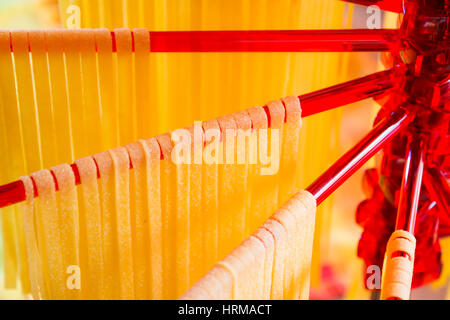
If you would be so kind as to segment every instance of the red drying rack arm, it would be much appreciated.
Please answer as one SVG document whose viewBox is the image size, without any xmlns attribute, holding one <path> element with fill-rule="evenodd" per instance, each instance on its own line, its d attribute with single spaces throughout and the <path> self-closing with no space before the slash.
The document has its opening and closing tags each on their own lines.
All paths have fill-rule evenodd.
<svg viewBox="0 0 450 320">
<path fill-rule="evenodd" d="M 23 182 L 20 180 L 1 186 L 0 187 L 0 208 L 1 208 L 18 203 L 22 202 L 26 200 L 25 189 Z"/>
<path fill-rule="evenodd" d="M 393 86 L 391 78 L 394 69 L 390 69 L 385 71 L 380 72 L 361 78 L 347 82 L 311 93 L 299 96 L 302 107 L 302 117 L 304 117 L 335 108 L 350 103 L 365 99 L 379 94 Z M 15 204 L 26 200 L 24 183 L 20 180 L 1 186 L 0 187 L 0 208 Z M 75 175 L 75 184 L 80 184 L 77 166 L 71 165 Z"/>
<path fill-rule="evenodd" d="M 157 52 L 339 52 L 384 51 L 392 50 L 400 45 L 399 34 L 398 30 L 392 29 L 380 29 L 376 30 L 360 29 L 344 29 L 342 30 L 267 30 L 245 31 L 166 31 L 150 32 L 150 52 Z"/>
<path fill-rule="evenodd" d="M 227 31 L 149 31 L 150 41 L 149 52 L 350 52 L 373 51 L 391 51 L 401 46 L 398 29 L 379 29 L 375 30 L 361 29 L 343 29 L 341 30 L 251 30 Z M 116 34 L 112 30 L 111 35 L 113 52 L 117 52 Z M 78 36 L 91 36 L 91 30 L 79 30 Z M 132 51 L 135 47 L 133 31 L 131 29 Z M 14 46 L 10 36 L 10 43 L 11 51 L 14 52 Z M 71 29 L 61 31 L 70 33 Z"/>
<path fill-rule="evenodd" d="M 379 72 L 327 88 L 299 96 L 302 108 L 302 116 L 305 117 L 332 109 L 355 102 L 376 96 L 393 87 L 394 83 L 392 78 L 396 69 L 390 69 Z"/>
<path fill-rule="evenodd" d="M 425 145 L 423 140 L 419 137 L 413 136 L 408 143 L 403 176 L 398 207 L 396 225 L 395 230 L 405 230 L 414 235 L 420 194 L 424 169 L 424 155 Z"/>
<path fill-rule="evenodd" d="M 8 184 L 0 186 L 0 208 L 15 204 L 22 202 L 26 200 L 26 192 L 25 187 L 21 179 Z M 77 186 L 81 183 L 78 169 L 76 165 L 72 163 L 71 167 L 74 173 L 75 183 Z M 34 193 L 36 197 L 37 195 L 36 186 L 34 184 Z M 57 190 L 59 189 L 57 184 L 55 180 L 55 189 Z M 97 172 L 97 177 L 100 178 L 99 172 Z"/>
<path fill-rule="evenodd" d="M 403 5 L 402 0 L 342 0 L 344 1 L 366 6 L 375 5 L 377 5 L 380 9 L 394 12 L 399 13 L 403 12 Z"/>
<path fill-rule="evenodd" d="M 318 206 L 329 196 L 356 171 L 374 155 L 392 138 L 396 135 L 412 121 L 413 115 L 409 113 L 404 109 L 400 109 L 399 111 L 386 118 L 381 121 L 356 145 L 345 154 L 314 182 L 306 189 L 315 197 Z"/>
</svg>

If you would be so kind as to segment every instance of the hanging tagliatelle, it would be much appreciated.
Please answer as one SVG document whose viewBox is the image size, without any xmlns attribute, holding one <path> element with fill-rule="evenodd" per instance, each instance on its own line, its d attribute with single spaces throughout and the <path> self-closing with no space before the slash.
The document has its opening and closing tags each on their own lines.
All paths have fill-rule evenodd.
<svg viewBox="0 0 450 320">
<path fill-rule="evenodd" d="M 297 194 L 283 206 L 252 235 L 241 244 L 225 258 L 219 262 L 180 299 L 221 300 L 236 299 L 240 300 L 249 299 L 253 300 L 276 299 L 308 299 L 309 295 L 310 268 L 316 204 L 313 196 L 309 193 L 304 191 Z"/>
<path fill-rule="evenodd" d="M 173 299 L 181 296 L 219 261 L 231 253 L 248 235 L 260 233 L 259 228 L 278 207 L 295 193 L 297 182 L 296 176 L 285 179 L 286 172 L 297 172 L 298 166 L 294 160 L 299 149 L 299 136 L 301 125 L 301 109 L 298 97 L 290 97 L 230 115 L 144 140 L 75 161 L 74 166 L 62 165 L 40 171 L 22 179 L 27 193 L 27 200 L 22 206 L 33 297 L 47 299 Z M 309 269 L 314 224 L 305 222 L 284 213 L 283 209 L 273 216 L 274 224 L 280 224 L 287 235 L 285 241 L 296 245 L 286 246 L 289 269 L 284 274 L 295 277 L 296 286 L 287 277 L 280 281 L 274 291 L 285 289 L 286 298 L 305 298 L 309 289 Z M 276 267 L 277 272 L 285 267 L 283 260 L 277 260 Z M 288 203 L 284 210 L 299 211 Z M 309 218 L 314 221 L 315 211 L 308 210 Z M 274 293 L 272 299 L 280 297 Z"/>
</svg>

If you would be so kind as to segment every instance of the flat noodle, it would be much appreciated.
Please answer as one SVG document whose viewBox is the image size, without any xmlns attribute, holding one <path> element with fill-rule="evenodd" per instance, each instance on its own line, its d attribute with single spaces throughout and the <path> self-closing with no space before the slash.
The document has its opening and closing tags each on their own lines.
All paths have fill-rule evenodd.
<svg viewBox="0 0 450 320">
<path fill-rule="evenodd" d="M 108 152 L 104 152 L 93 156 L 97 166 L 101 177 L 99 186 L 101 210 L 102 214 L 101 218 L 102 224 L 102 249 L 104 260 L 104 287 L 105 299 L 118 299 L 120 295 L 120 281 L 118 265 L 118 256 L 119 252 L 117 247 L 116 220 L 115 192 L 114 179 L 113 164 L 111 156 Z"/>
<path fill-rule="evenodd" d="M 142 144 L 138 142 L 125 146 L 129 155 L 133 169 L 130 173 L 130 204 L 131 232 L 133 248 L 133 256 L 134 282 L 136 299 L 145 299 L 149 297 L 149 286 L 150 282 L 149 275 L 153 271 L 147 272 L 151 258 L 150 253 L 149 222 L 148 216 L 149 212 L 147 197 L 148 193 L 147 176 L 147 163 L 145 157 L 145 152 Z"/>
<path fill-rule="evenodd" d="M 62 33 L 63 46 L 64 50 L 64 61 L 66 69 L 65 71 L 66 75 L 71 75 L 67 82 L 68 107 L 71 124 L 72 136 L 74 143 L 73 145 L 75 158 L 84 157 L 89 155 L 88 149 L 87 122 L 86 124 L 87 110 L 83 98 L 83 85 L 81 59 L 81 55 L 80 53 L 83 49 L 83 44 L 84 32 L 81 30 L 71 30 L 66 32 Z"/>
<path fill-rule="evenodd" d="M 236 290 L 234 299 L 244 300 L 248 300 L 252 299 L 256 285 L 253 281 L 256 271 L 248 267 L 252 265 L 256 266 L 251 244 L 249 243 L 250 239 L 248 238 L 241 244 L 243 245 L 237 247 L 229 256 L 234 258 L 232 259 L 230 265 L 234 270 L 236 277 L 235 281 L 236 285 Z"/>
<path fill-rule="evenodd" d="M 168 161 L 172 162 L 171 166 L 175 172 L 175 179 L 172 183 L 175 188 L 175 192 L 169 201 L 174 201 L 175 205 L 175 221 L 174 225 L 175 229 L 172 237 L 175 241 L 176 259 L 176 290 L 175 294 L 172 298 L 180 297 L 189 287 L 189 273 L 190 243 L 190 232 L 189 228 L 190 224 L 190 163 L 185 163 L 182 161 L 179 163 L 174 163 L 175 153 L 171 151 L 171 159 Z M 187 152 L 190 153 L 190 140 L 187 146 Z M 172 138 L 172 144 L 175 145 L 175 142 Z M 178 145 L 182 142 L 177 142 Z"/>
<path fill-rule="evenodd" d="M 87 138 L 87 155 L 91 155 L 102 150 L 102 142 L 104 139 L 105 131 L 102 119 L 103 118 L 102 113 L 103 111 L 99 99 L 99 74 L 97 66 L 97 58 L 95 32 L 94 30 L 83 30 L 85 35 L 80 42 L 80 53 L 82 77 L 83 107 L 85 111 L 85 117 L 84 122 L 86 123 L 85 130 L 86 130 L 85 134 Z M 89 137 L 96 137 L 96 139 L 89 139 Z"/>
<path fill-rule="evenodd" d="M 206 274 L 204 249 L 205 245 L 203 237 L 201 236 L 204 229 L 204 218 L 205 216 L 202 209 L 202 190 L 204 187 L 202 181 L 203 177 L 202 172 L 203 165 L 201 164 L 202 158 L 202 153 L 204 140 L 203 135 L 203 129 L 197 124 L 197 128 L 191 127 L 187 129 L 189 131 L 191 140 L 191 145 L 189 149 L 191 153 L 190 177 L 189 192 L 189 236 L 189 287 L 190 287 Z"/>
<path fill-rule="evenodd" d="M 233 291 L 232 280 L 232 275 L 225 269 L 219 266 L 215 266 L 208 274 L 210 276 L 217 282 L 216 286 L 209 285 L 206 289 L 210 294 L 213 299 L 222 300 L 228 300 L 232 298 Z"/>
<path fill-rule="evenodd" d="M 286 182 L 279 176 L 282 149 L 284 138 L 284 121 L 286 113 L 283 104 L 280 100 L 275 100 L 267 104 L 266 109 L 269 116 L 268 133 L 265 139 L 266 151 L 262 152 L 260 150 L 260 161 L 263 165 L 264 174 L 266 174 L 266 178 L 265 183 L 268 187 L 267 196 L 268 211 L 273 212 L 283 203 L 279 203 L 280 193 L 284 190 L 280 187 Z M 290 153 L 293 150 L 289 150 Z M 261 143 L 259 147 L 261 148 Z"/>
<path fill-rule="evenodd" d="M 219 166 L 219 192 L 218 196 L 219 204 L 219 216 L 218 225 L 219 259 L 223 258 L 233 250 L 242 240 L 237 238 L 234 234 L 240 230 L 235 230 L 234 219 L 234 214 L 242 209 L 236 206 L 244 204 L 237 201 L 234 186 L 235 188 L 236 167 L 234 164 L 234 157 L 236 141 L 234 134 L 236 131 L 236 123 L 231 116 L 224 116 L 217 120 L 219 124 L 222 138 L 220 145 L 219 158 L 222 162 Z M 231 135 L 227 135 L 228 131 Z"/>
<path fill-rule="evenodd" d="M 248 192 L 248 183 L 249 157 L 250 147 L 249 147 L 252 123 L 250 118 L 247 112 L 243 111 L 232 114 L 232 116 L 236 123 L 237 132 L 236 139 L 235 169 L 234 188 L 236 207 L 233 211 L 233 236 L 238 242 L 250 235 L 246 233 L 246 218 L 250 209 L 250 207 Z"/>
<path fill-rule="evenodd" d="M 300 299 L 305 300 L 309 299 L 309 292 L 311 284 L 311 269 L 313 250 L 313 246 L 316 214 L 313 214 L 317 208 L 316 201 L 313 195 L 306 191 L 302 191 L 293 196 L 303 204 L 304 208 L 299 211 L 301 217 L 300 221 L 304 222 L 303 230 L 307 230 L 304 236 L 299 242 L 304 241 L 304 251 L 299 253 L 301 257 L 300 260 L 303 267 L 300 281 L 301 289 Z"/>
<path fill-rule="evenodd" d="M 150 256 L 150 290 L 149 294 L 151 299 L 163 299 L 163 243 L 161 190 L 161 186 L 160 182 L 161 178 L 160 163 L 161 151 L 158 143 L 155 137 L 145 141 L 140 141 L 145 153 L 147 172 L 146 180 L 148 193 L 148 217 Z"/>
<path fill-rule="evenodd" d="M 169 133 L 156 137 L 159 144 L 163 158 L 160 167 L 162 222 L 163 265 L 162 281 L 163 299 L 175 298 L 177 292 L 176 285 L 177 282 L 175 277 L 177 266 L 177 250 L 174 235 L 176 231 L 176 215 L 177 213 L 176 200 L 177 192 L 176 194 L 177 173 L 174 164 L 171 159 L 171 152 L 173 147 Z"/>
<path fill-rule="evenodd" d="M 246 284 L 239 281 L 242 279 L 242 274 L 245 274 L 246 270 L 245 266 L 240 259 L 239 254 L 234 251 L 229 254 L 226 258 L 221 261 L 219 261 L 216 265 L 225 269 L 228 273 L 232 275 L 232 299 L 236 300 L 239 299 L 244 299 L 249 295 L 247 290 Z"/>
<path fill-rule="evenodd" d="M 54 178 L 49 170 L 42 170 L 31 175 L 36 185 L 36 189 L 39 195 L 37 202 L 38 240 L 43 264 L 44 274 L 46 277 L 45 281 L 49 288 L 49 294 L 46 298 L 53 299 L 66 299 L 66 277 L 64 265 L 63 250 L 61 243 L 61 238 L 57 203 Z"/>
<path fill-rule="evenodd" d="M 79 187 L 79 203 L 80 237 L 80 266 L 82 271 L 85 276 L 82 277 L 82 290 L 83 298 L 88 299 L 94 299 L 98 298 L 103 299 L 107 296 L 104 285 L 104 279 L 106 271 L 103 250 L 103 246 L 102 213 L 100 200 L 99 187 L 97 181 L 97 167 L 92 156 L 74 161 L 79 173 L 81 184 Z"/>
<path fill-rule="evenodd" d="M 306 191 L 302 191 L 294 196 L 269 219 L 251 236 L 246 239 L 224 259 L 218 262 L 210 272 L 193 286 L 181 299 L 219 299 L 227 296 L 232 287 L 232 299 L 307 299 L 309 295 L 309 271 L 311 262 L 314 221 L 316 206 L 314 197 Z M 228 285 L 224 286 L 225 273 L 217 277 L 217 268 L 222 268 L 232 276 L 228 278 Z"/>
<path fill-rule="evenodd" d="M 293 294 L 292 299 L 298 299 L 303 295 L 305 295 L 305 290 L 309 293 L 309 279 L 305 276 L 310 268 L 310 259 L 308 264 L 307 261 L 306 263 L 308 254 L 306 250 L 308 234 L 308 229 L 307 219 L 305 213 L 305 208 L 302 202 L 296 198 L 297 194 L 287 202 L 283 207 L 295 218 L 296 222 L 294 228 L 304 232 L 296 232 L 292 241 L 296 244 L 292 246 L 294 250 L 292 253 L 294 260 L 295 269 L 293 271 L 292 283 L 291 284 Z M 308 299 L 308 293 L 306 293 L 306 299 Z"/>
<path fill-rule="evenodd" d="M 109 151 L 113 165 L 114 187 L 114 193 L 113 198 L 115 202 L 116 227 L 118 263 L 120 284 L 120 299 L 134 299 L 134 277 L 133 262 L 132 239 L 130 212 L 129 166 L 130 168 L 129 156 L 125 148 L 121 147 Z"/>
<path fill-rule="evenodd" d="M 247 240 L 242 243 L 242 247 L 247 247 L 249 251 L 253 257 L 249 259 L 252 261 L 248 266 L 249 271 L 248 284 L 249 288 L 251 288 L 251 292 L 248 299 L 253 300 L 259 300 L 263 299 L 264 295 L 264 282 L 265 274 L 264 276 L 265 266 L 265 248 L 263 243 L 257 238 L 251 235 Z M 253 265 L 253 268 L 249 267 Z"/>
<path fill-rule="evenodd" d="M 271 299 L 272 275 L 274 259 L 275 241 L 273 235 L 267 230 L 263 228 L 260 228 L 255 232 L 254 236 L 262 242 L 264 246 L 265 250 L 264 269 L 263 294 L 262 299 L 267 300 Z"/>
<path fill-rule="evenodd" d="M 286 122 L 283 131 L 284 131 L 282 143 L 282 151 L 280 159 L 280 168 L 278 176 L 280 186 L 278 203 L 280 204 L 285 203 L 288 199 L 294 195 L 298 187 L 299 168 L 298 161 L 300 131 L 302 124 L 300 100 L 296 97 L 292 96 L 282 99 L 286 112 Z"/>
<path fill-rule="evenodd" d="M 64 272 L 68 275 L 78 271 L 76 268 L 80 268 L 79 251 L 79 235 L 78 212 L 78 201 L 74 173 L 69 164 L 64 164 L 50 169 L 53 174 L 59 189 L 56 197 L 58 204 L 58 209 L 60 237 L 60 244 L 62 248 L 62 263 Z M 66 298 L 71 300 L 80 298 L 80 291 L 81 287 L 77 287 L 76 284 L 70 283 L 74 286 L 69 286 L 66 282 Z M 75 270 L 71 270 L 74 266 Z"/>
<path fill-rule="evenodd" d="M 30 282 L 32 297 L 37 300 L 40 299 L 48 299 L 48 293 L 46 289 L 46 285 L 44 282 L 42 262 L 38 246 L 37 230 L 35 213 L 34 194 L 34 190 L 33 183 L 30 177 L 26 176 L 21 178 L 24 184 L 26 195 L 26 201 L 21 204 L 21 208 L 23 215 L 25 238 L 26 236 L 28 262 L 30 269 Z"/>
<path fill-rule="evenodd" d="M 300 231 L 295 229 L 297 229 L 297 224 L 296 217 L 291 213 L 285 209 L 278 209 L 272 218 L 282 224 L 286 231 L 287 237 L 286 256 L 284 266 L 285 266 L 284 275 L 284 282 L 283 286 L 284 290 L 283 299 L 288 300 L 292 300 L 298 296 L 299 289 L 298 287 L 300 283 L 295 281 L 290 282 L 293 279 L 298 280 L 298 272 L 299 268 L 296 264 L 295 254 L 296 246 L 296 232 Z"/>
<path fill-rule="evenodd" d="M 287 232 L 285 228 L 277 221 L 270 218 L 262 227 L 268 231 L 273 236 L 275 245 L 274 252 L 274 260 L 273 265 L 271 294 L 270 299 L 273 300 L 282 300 L 285 294 L 284 291 L 284 273 L 285 269 L 284 264 L 287 254 L 287 245 L 288 247 L 287 238 Z"/>
<path fill-rule="evenodd" d="M 41 30 L 30 30 L 28 33 L 29 45 L 31 53 L 32 69 L 35 91 L 37 113 L 39 116 L 39 124 L 43 162 L 43 167 L 48 167 L 53 166 L 59 163 L 58 161 L 57 138 L 57 134 L 55 128 L 54 118 L 51 99 L 49 69 L 47 58 L 47 51 L 46 46 L 45 31 Z"/>
<path fill-rule="evenodd" d="M 41 145 L 38 120 L 34 98 L 33 82 L 30 63 L 28 41 L 28 32 L 20 30 L 13 30 L 11 33 L 11 42 L 14 53 L 14 67 L 16 78 L 17 88 L 18 106 L 21 111 L 20 116 L 21 121 L 24 147 L 26 151 L 25 156 L 28 171 L 33 172 L 40 170 L 43 166 L 41 150 Z"/>
<path fill-rule="evenodd" d="M 111 32 L 106 29 L 96 29 L 94 32 L 97 49 L 98 67 L 99 91 L 99 99 L 103 115 L 102 127 L 104 128 L 102 150 L 106 150 L 115 147 L 119 145 L 119 137 L 118 100 L 114 92 L 117 92 L 117 85 L 114 76 L 112 45 L 112 39 Z"/>
<path fill-rule="evenodd" d="M 204 300 L 231 300 L 233 297 L 233 277 L 231 272 L 226 268 L 218 264 L 215 266 L 193 287 L 180 298 L 182 300 L 203 299 Z"/>
<path fill-rule="evenodd" d="M 45 35 L 46 37 L 46 44 L 47 50 L 50 87 L 52 106 L 56 136 L 56 141 L 58 153 L 58 163 L 70 162 L 75 159 L 74 146 L 74 135 L 71 120 L 71 113 L 67 88 L 70 87 L 66 81 L 66 75 L 63 39 L 63 32 L 59 30 L 47 30 Z"/>
<path fill-rule="evenodd" d="M 117 72 L 116 70 L 117 91 L 115 92 L 118 97 L 118 114 L 119 124 L 118 129 L 120 138 L 119 142 L 121 145 L 131 143 L 137 139 L 137 116 L 136 103 L 133 92 L 134 83 L 132 61 L 132 42 L 131 30 L 127 29 L 115 29 L 116 44 L 117 50 Z"/>
<path fill-rule="evenodd" d="M 205 272 L 213 267 L 218 260 L 219 254 L 219 244 L 218 240 L 219 224 L 219 204 L 218 199 L 219 189 L 218 185 L 219 169 L 218 162 L 216 161 L 207 162 L 206 157 L 210 155 L 213 156 L 217 151 L 220 146 L 220 128 L 217 120 L 211 120 L 203 123 L 203 128 L 205 132 L 204 162 L 202 174 L 202 185 L 204 186 L 202 190 L 202 211 L 209 213 L 204 216 L 204 227 L 202 233 L 203 239 L 205 245 L 204 249 L 205 265 L 203 271 Z"/>
<path fill-rule="evenodd" d="M 273 211 L 269 211 L 269 199 L 266 198 L 267 192 L 266 177 L 261 175 L 261 169 L 262 167 L 259 154 L 261 145 L 267 146 L 267 137 L 260 133 L 267 130 L 268 126 L 268 118 L 266 113 L 262 107 L 257 106 L 246 110 L 252 122 L 252 128 L 256 131 L 252 134 L 256 135 L 251 139 L 255 139 L 256 143 L 250 151 L 250 157 L 252 157 L 254 163 L 249 170 L 249 178 L 250 208 L 249 215 L 246 220 L 247 234 L 251 234 L 256 231 L 259 226 L 265 221 L 272 212 Z"/>
<path fill-rule="evenodd" d="M 135 99 L 137 114 L 137 131 L 139 137 L 149 137 L 158 134 L 157 130 L 157 119 L 152 108 L 149 108 L 150 102 L 154 94 L 151 81 L 149 81 L 149 74 L 152 74 L 149 52 L 150 42 L 149 31 L 146 29 L 133 29 L 134 41 L 134 45 L 135 51 L 134 55 Z"/>
</svg>

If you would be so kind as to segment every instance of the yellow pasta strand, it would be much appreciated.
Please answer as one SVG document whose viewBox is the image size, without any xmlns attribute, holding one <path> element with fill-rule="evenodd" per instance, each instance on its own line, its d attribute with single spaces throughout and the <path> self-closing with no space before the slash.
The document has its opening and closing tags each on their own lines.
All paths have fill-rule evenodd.
<svg viewBox="0 0 450 320">
<path fill-rule="evenodd" d="M 144 149 L 145 153 L 147 169 L 146 184 L 147 182 L 149 212 L 148 212 L 150 246 L 151 261 L 150 264 L 151 269 L 150 282 L 150 298 L 155 299 L 162 298 L 163 294 L 162 288 L 163 284 L 162 278 L 163 268 L 163 244 L 162 221 L 161 187 L 160 181 L 161 181 L 160 161 L 161 153 L 159 145 L 156 139 L 153 138 L 141 143 Z"/>
<path fill-rule="evenodd" d="M 204 218 L 202 233 L 204 248 L 203 254 L 205 258 L 205 265 L 202 271 L 205 272 L 214 266 L 218 259 L 219 253 L 218 231 L 219 225 L 219 206 L 218 197 L 219 193 L 218 180 L 219 174 L 218 161 L 205 162 L 205 158 L 210 155 L 213 161 L 214 158 L 217 160 L 219 155 L 217 151 L 220 145 L 220 128 L 217 120 L 203 122 L 202 127 L 205 132 L 205 143 L 203 157 L 204 164 L 202 170 L 202 212 L 209 212 Z"/>
<path fill-rule="evenodd" d="M 99 86 L 100 97 L 99 97 L 102 113 L 104 133 L 105 138 L 101 146 L 103 150 L 119 145 L 119 132 L 118 128 L 119 124 L 118 115 L 118 101 L 113 93 L 117 91 L 117 85 L 114 79 L 113 65 L 112 40 L 110 31 L 105 29 L 98 29 L 94 31 L 97 47 L 97 51 Z"/>
<path fill-rule="evenodd" d="M 71 30 L 73 31 L 63 33 L 64 56 L 64 60 L 66 68 L 66 74 L 71 75 L 70 81 L 67 82 L 67 86 L 69 113 L 72 131 L 72 136 L 74 143 L 74 156 L 77 158 L 89 155 L 87 147 L 88 145 L 88 139 L 86 127 L 86 107 L 83 101 L 83 84 L 81 62 L 80 54 L 83 38 L 81 30 Z"/>
<path fill-rule="evenodd" d="M 86 146 L 87 154 L 81 155 L 76 155 L 77 158 L 94 153 L 99 152 L 101 147 L 101 143 L 105 138 L 105 130 L 103 129 L 102 110 L 98 97 L 99 88 L 98 83 L 99 83 L 97 66 L 96 45 L 95 34 L 93 30 L 89 30 L 87 35 L 80 43 L 80 51 L 82 78 L 83 107 L 86 126 L 85 127 L 85 136 L 87 137 Z M 96 137 L 96 139 L 90 139 L 90 137 Z"/>
<path fill-rule="evenodd" d="M 175 238 L 177 209 L 177 194 L 176 190 L 177 178 L 176 166 L 171 162 L 171 153 L 173 146 L 171 141 L 170 134 L 165 134 L 157 137 L 164 160 L 162 160 L 160 168 L 161 192 L 162 226 L 163 263 L 163 271 L 162 276 L 163 282 L 162 286 L 163 290 L 163 298 L 166 299 L 174 298 L 176 295 L 176 280 L 173 275 L 177 274 L 176 270 L 177 268 L 177 251 Z"/>
<path fill-rule="evenodd" d="M 116 219 L 115 214 L 116 210 L 115 201 L 115 192 L 113 168 L 113 162 L 108 151 L 100 154 L 94 155 L 94 159 L 97 165 L 101 178 L 99 185 L 100 199 L 102 214 L 101 218 L 102 224 L 102 249 L 104 262 L 104 287 L 105 299 L 112 299 L 120 297 L 120 281 L 118 263 L 119 263 L 118 258 L 119 253 L 117 245 L 118 244 L 116 232 Z"/>
<path fill-rule="evenodd" d="M 218 234 L 219 234 L 218 241 L 219 245 L 218 249 L 219 259 L 224 257 L 232 251 L 232 249 L 239 243 L 234 243 L 237 239 L 232 235 L 236 231 L 234 223 L 234 215 L 230 213 L 236 210 L 235 204 L 238 203 L 235 198 L 235 189 L 234 191 L 235 181 L 232 180 L 236 176 L 235 172 L 236 168 L 234 164 L 234 150 L 236 143 L 236 139 L 234 135 L 236 131 L 236 124 L 231 116 L 225 116 L 218 119 L 222 139 L 219 151 L 219 184 L 218 192 L 219 203 Z M 231 136 L 226 133 L 231 131 Z M 226 148 L 226 146 L 230 146 L 230 148 Z M 227 241 L 229 239 L 232 241 Z"/>
<path fill-rule="evenodd" d="M 188 239 L 189 243 L 188 247 L 189 249 L 189 288 L 202 277 L 206 271 L 205 267 L 204 246 L 204 242 L 202 237 L 202 233 L 204 229 L 204 215 L 202 209 L 202 191 L 204 187 L 202 181 L 203 177 L 202 172 L 202 151 L 204 143 L 204 133 L 200 123 L 197 123 L 195 127 L 188 128 L 191 145 L 189 146 L 191 163 L 190 168 L 189 212 L 189 235 Z"/>
<path fill-rule="evenodd" d="M 36 189 L 39 195 L 37 203 L 38 238 L 38 242 L 40 246 L 39 250 L 41 254 L 43 265 L 43 271 L 49 291 L 48 298 L 53 299 L 62 299 L 66 298 L 66 281 L 64 261 L 58 212 L 56 195 L 54 179 L 49 170 L 43 170 L 31 175 L 36 184 Z"/>
<path fill-rule="evenodd" d="M 80 268 L 85 275 L 82 279 L 82 297 L 86 299 L 106 298 L 107 294 L 104 288 L 104 276 L 106 272 L 104 259 L 102 238 L 103 234 L 102 223 L 102 215 L 99 191 L 99 187 L 97 181 L 97 167 L 93 158 L 87 157 L 76 161 L 75 164 L 79 173 L 81 184 L 78 189 L 79 197 L 79 214 L 80 236 L 79 250 L 80 260 Z"/>
<path fill-rule="evenodd" d="M 129 154 L 133 170 L 130 174 L 130 203 L 131 233 L 133 248 L 133 261 L 135 293 L 137 299 L 144 299 L 149 296 L 149 287 L 150 281 L 146 269 L 150 262 L 151 257 L 149 255 L 150 251 L 149 224 L 148 214 L 149 210 L 146 196 L 148 192 L 147 187 L 147 178 L 145 152 L 142 144 L 138 142 L 126 146 L 127 150 Z"/>
<path fill-rule="evenodd" d="M 115 29 L 117 51 L 116 55 L 117 59 L 116 73 L 117 89 L 115 93 L 117 97 L 119 109 L 118 110 L 118 116 L 119 122 L 118 126 L 119 134 L 119 141 L 121 145 L 130 143 L 136 140 L 137 132 L 137 116 L 133 92 L 134 80 L 133 82 L 132 61 L 132 57 L 131 30 L 127 29 Z"/>
<path fill-rule="evenodd" d="M 65 58 L 63 52 L 65 48 L 61 45 L 63 41 L 63 32 L 50 30 L 46 32 L 46 44 L 48 52 L 48 63 L 50 82 L 51 87 L 50 87 L 52 106 L 54 114 L 54 119 L 58 152 L 58 163 L 69 162 L 75 160 L 74 147 L 74 143 L 71 124 L 71 118 L 68 99 L 66 83 Z"/>
<path fill-rule="evenodd" d="M 134 299 L 134 283 L 133 264 L 132 245 L 129 194 L 129 156 L 125 149 L 124 147 L 114 149 L 109 152 L 112 160 L 114 185 L 114 192 L 113 196 L 115 209 L 116 220 L 117 248 L 119 276 L 120 292 L 119 297 L 122 299 Z"/>
<path fill-rule="evenodd" d="M 20 179 L 23 181 L 26 192 L 26 201 L 21 204 L 24 224 L 23 224 L 27 245 L 27 255 L 30 268 L 30 280 L 31 292 L 34 299 L 44 299 L 49 298 L 44 280 L 44 274 L 42 257 L 37 244 L 37 230 L 38 226 L 36 224 L 36 210 L 34 206 L 34 192 L 33 183 L 30 177 L 24 177 Z"/>
</svg>

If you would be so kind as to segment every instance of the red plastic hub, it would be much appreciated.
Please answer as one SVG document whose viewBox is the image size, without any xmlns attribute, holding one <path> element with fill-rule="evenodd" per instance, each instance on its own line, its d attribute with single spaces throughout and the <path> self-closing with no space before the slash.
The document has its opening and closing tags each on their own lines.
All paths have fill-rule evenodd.
<svg viewBox="0 0 450 320">
<path fill-rule="evenodd" d="M 424 183 L 421 190 L 415 226 L 414 230 L 417 242 L 413 283 L 414 288 L 427 284 L 438 278 L 442 267 L 439 237 L 450 236 L 450 195 L 449 191 L 450 167 L 450 10 L 450 0 L 404 0 L 405 11 L 401 28 L 402 49 L 392 53 L 392 64 L 401 64 L 407 67 L 394 75 L 397 86 L 386 95 L 376 100 L 383 105 L 376 122 L 400 106 L 404 107 L 415 114 L 415 119 L 410 126 L 384 147 L 380 166 L 376 169 L 370 169 L 365 172 L 363 185 L 368 198 L 357 207 L 356 222 L 364 228 L 358 247 L 358 256 L 365 260 L 366 266 L 375 265 L 382 266 L 387 241 L 396 227 L 396 219 L 399 203 L 399 195 L 401 187 L 408 141 L 422 139 L 426 145 L 424 160 Z"/>
</svg>

